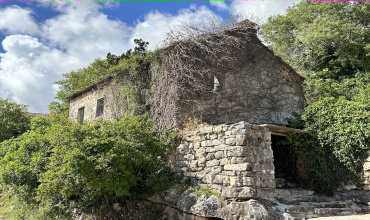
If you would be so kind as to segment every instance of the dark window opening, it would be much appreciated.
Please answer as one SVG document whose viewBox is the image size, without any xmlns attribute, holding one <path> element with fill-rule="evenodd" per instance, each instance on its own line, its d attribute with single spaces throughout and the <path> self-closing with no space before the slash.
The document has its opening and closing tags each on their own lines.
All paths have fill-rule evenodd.
<svg viewBox="0 0 370 220">
<path fill-rule="evenodd" d="M 276 187 L 278 188 L 295 187 L 296 185 L 296 178 L 293 176 L 295 175 L 296 163 L 294 159 L 292 159 L 292 152 L 290 152 L 290 150 L 288 146 L 282 144 L 281 141 L 282 141 L 287 138 L 283 136 L 271 135 L 272 148 L 273 152 L 274 159 L 275 173 L 275 177 Z"/>
<path fill-rule="evenodd" d="M 82 123 L 84 119 L 84 108 L 86 107 L 82 107 L 78 109 L 78 113 L 77 118 L 80 123 Z"/>
<path fill-rule="evenodd" d="M 100 117 L 99 116 L 103 115 L 104 107 L 104 98 L 100 98 L 102 99 L 98 99 L 97 102 L 96 113 L 96 117 Z"/>
</svg>

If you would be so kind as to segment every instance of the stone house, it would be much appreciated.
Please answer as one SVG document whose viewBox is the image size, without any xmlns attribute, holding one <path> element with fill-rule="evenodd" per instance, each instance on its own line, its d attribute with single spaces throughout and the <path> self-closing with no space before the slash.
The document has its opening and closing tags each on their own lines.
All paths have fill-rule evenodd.
<svg viewBox="0 0 370 220">
<path fill-rule="evenodd" d="M 155 87 L 151 100 L 150 114 L 162 126 L 169 128 L 183 128 L 192 118 L 209 124 L 234 123 L 241 121 L 258 124 L 268 123 L 279 124 L 286 124 L 286 119 L 294 112 L 302 113 L 305 103 L 303 88 L 303 78 L 265 46 L 257 37 L 255 28 L 249 26 L 237 25 L 231 29 L 220 32 L 209 36 L 211 42 L 215 36 L 233 37 L 240 42 L 238 48 L 225 43 L 223 53 L 227 55 L 228 62 L 221 62 L 214 58 L 205 57 L 201 50 L 193 51 L 191 55 L 194 60 L 202 60 L 208 62 L 200 67 L 205 73 L 201 79 L 206 88 L 200 91 L 190 92 L 187 97 L 182 96 L 184 90 L 195 90 L 190 83 L 185 89 L 180 83 L 188 80 L 189 74 L 178 74 L 163 64 L 171 58 L 167 55 L 175 50 L 170 46 L 166 48 L 168 52 L 163 55 L 161 61 L 152 61 L 149 72 L 152 76 Z M 114 79 L 108 78 L 72 95 L 69 115 L 69 119 L 91 120 L 97 118 L 109 119 L 123 113 L 114 102 L 112 83 Z M 190 43 L 186 43 L 191 47 L 197 47 Z M 191 62 L 188 58 L 184 62 Z M 221 53 L 218 58 L 223 58 Z"/>
<path fill-rule="evenodd" d="M 239 48 L 226 44 L 222 51 L 230 61 L 219 63 L 217 59 L 205 57 L 201 51 L 193 51 L 192 57 L 197 61 L 204 62 L 199 68 L 203 68 L 205 74 L 193 77 L 205 85 L 203 89 L 197 90 L 190 83 L 180 84 L 189 80 L 189 75 L 176 73 L 179 70 L 169 68 L 166 64 L 176 62 L 177 57 L 171 57 L 171 54 L 180 54 L 169 46 L 160 61 L 153 61 L 149 69 L 154 87 L 148 112 L 159 124 L 168 128 L 184 128 L 190 120 L 195 119 L 208 124 L 197 130 L 183 133 L 183 139 L 172 158 L 172 166 L 176 171 L 181 172 L 195 183 L 217 191 L 224 200 L 208 209 L 198 209 L 199 201 L 190 198 L 194 203 L 190 205 L 187 191 L 173 201 L 172 206 L 191 214 L 228 219 L 245 219 L 228 210 L 230 204 L 226 200 L 242 200 L 241 207 L 247 207 L 245 200 L 254 199 L 296 196 L 312 196 L 313 192 L 308 190 L 286 189 L 285 168 L 290 165 L 286 161 L 287 150 L 276 145 L 277 141 L 284 137 L 287 132 L 302 133 L 303 131 L 286 127 L 286 119 L 294 112 L 301 113 L 305 105 L 303 86 L 303 78 L 265 46 L 258 38 L 254 28 L 239 25 L 224 31 L 219 35 L 237 37 L 240 41 Z M 117 78 L 110 77 L 70 96 L 70 120 L 92 120 L 101 118 L 110 120 L 125 113 L 118 103 L 125 99 L 116 94 Z M 365 189 L 370 190 L 370 156 L 364 165 L 365 177 Z M 310 216 L 320 216 L 322 212 L 328 211 L 310 207 L 306 210 L 313 210 Z M 327 208 L 334 212 L 346 210 Z M 216 34 L 208 38 L 219 40 Z M 184 42 L 188 45 L 196 47 L 195 43 Z M 191 91 L 183 96 L 183 89 Z M 249 216 L 245 208 L 245 216 Z"/>
</svg>

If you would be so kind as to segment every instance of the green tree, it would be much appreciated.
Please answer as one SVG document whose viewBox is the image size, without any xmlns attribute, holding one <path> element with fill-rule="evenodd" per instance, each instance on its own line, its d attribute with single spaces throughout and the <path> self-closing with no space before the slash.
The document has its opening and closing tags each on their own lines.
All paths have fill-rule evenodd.
<svg viewBox="0 0 370 220">
<path fill-rule="evenodd" d="M 0 178 L 1 184 L 11 187 L 11 196 L 26 209 L 24 215 L 32 215 L 31 210 L 37 210 L 34 214 L 36 219 L 55 219 L 71 215 L 71 209 L 76 208 L 90 213 L 104 206 L 109 207 L 115 202 L 126 202 L 144 198 L 167 188 L 172 182 L 172 174 L 166 167 L 168 154 L 174 147 L 175 134 L 166 132 L 160 136 L 156 130 L 153 121 L 147 120 L 147 116 L 137 116 L 135 117 L 125 117 L 112 121 L 101 120 L 90 123 L 81 124 L 76 122 L 64 121 L 53 122 L 49 119 L 38 118 L 32 121 L 31 130 L 17 138 L 0 143 Z"/>
<path fill-rule="evenodd" d="M 17 104 L 8 100 L 6 100 L 0 99 L 0 142 L 9 139 L 13 137 L 16 137 L 21 134 L 28 130 L 29 128 L 30 119 L 29 118 L 26 114 L 27 110 L 27 106 L 25 105 Z"/>
<path fill-rule="evenodd" d="M 286 15 L 280 15 L 269 18 L 268 22 L 262 27 L 262 33 L 264 38 L 273 51 L 300 72 L 305 78 L 305 90 L 308 103 L 300 121 L 295 120 L 295 125 L 303 125 L 312 139 L 310 147 L 315 148 L 307 152 L 308 156 L 313 152 L 330 152 L 355 176 L 361 174 L 362 160 L 370 149 L 370 138 L 369 134 L 370 122 L 370 105 L 369 101 L 370 89 L 370 5 L 363 2 L 302 2 L 286 10 Z M 322 180 L 315 179 L 329 192 L 327 186 L 339 187 L 338 179 L 325 178 L 321 175 L 316 176 Z M 327 154 L 323 154 L 321 160 L 323 164 L 335 165 Z M 336 176 L 343 170 L 326 167 L 325 170 L 333 170 L 332 177 Z M 317 173 L 325 173 L 322 167 L 310 167 Z M 310 155 L 316 157 L 321 154 Z"/>
</svg>

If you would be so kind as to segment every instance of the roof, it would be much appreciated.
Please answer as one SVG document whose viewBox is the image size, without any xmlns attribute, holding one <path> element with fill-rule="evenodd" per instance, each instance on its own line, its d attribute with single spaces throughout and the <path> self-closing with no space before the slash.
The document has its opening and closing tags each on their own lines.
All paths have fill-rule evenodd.
<svg viewBox="0 0 370 220">
<path fill-rule="evenodd" d="M 102 84 L 110 82 L 113 78 L 113 76 L 110 76 L 106 78 L 97 82 L 90 86 L 76 92 L 67 98 L 71 100 L 72 99 L 90 90 L 94 88 L 98 88 L 100 84 L 101 86 Z"/>
<path fill-rule="evenodd" d="M 305 133 L 305 131 L 303 130 L 292 128 L 287 127 L 274 124 L 261 124 L 263 125 L 258 125 L 260 126 L 268 128 L 271 132 L 272 135 L 285 136 L 287 136 L 287 133 L 295 133 L 299 134 L 301 133 Z"/>
</svg>

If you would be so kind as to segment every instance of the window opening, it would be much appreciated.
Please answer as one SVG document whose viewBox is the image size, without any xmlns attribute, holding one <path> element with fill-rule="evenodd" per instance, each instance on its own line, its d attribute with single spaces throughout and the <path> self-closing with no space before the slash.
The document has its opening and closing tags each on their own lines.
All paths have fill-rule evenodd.
<svg viewBox="0 0 370 220">
<path fill-rule="evenodd" d="M 100 117 L 99 116 L 103 115 L 104 107 L 104 98 L 100 98 L 102 99 L 98 99 L 97 102 L 96 113 L 96 117 Z"/>
<path fill-rule="evenodd" d="M 84 108 L 86 107 L 82 107 L 78 109 L 78 113 L 77 118 L 80 123 L 82 123 L 84 119 Z"/>
<path fill-rule="evenodd" d="M 221 86 L 220 81 L 216 78 L 218 77 L 214 76 L 213 83 L 213 91 L 216 92 L 220 92 L 221 90 Z"/>
</svg>

